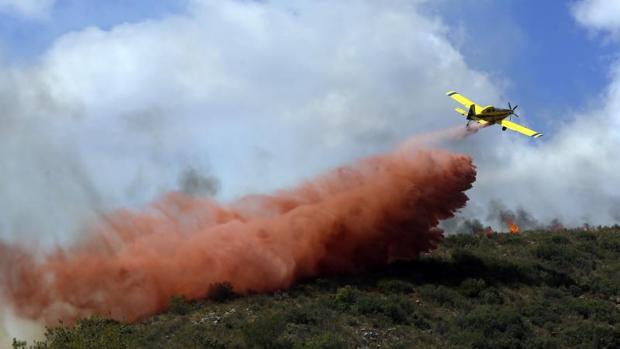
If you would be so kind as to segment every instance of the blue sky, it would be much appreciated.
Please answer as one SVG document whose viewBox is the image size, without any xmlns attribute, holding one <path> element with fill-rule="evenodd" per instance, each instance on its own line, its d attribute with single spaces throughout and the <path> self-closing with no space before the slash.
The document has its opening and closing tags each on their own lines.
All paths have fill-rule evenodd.
<svg viewBox="0 0 620 349">
<path fill-rule="evenodd" d="M 45 18 L 29 18 L 5 11 L 0 13 L 0 44 L 4 51 L 3 58 L 13 64 L 20 64 L 29 63 L 48 48 L 55 39 L 65 33 L 79 30 L 92 25 L 106 30 L 115 25 L 140 21 L 147 19 L 156 19 L 169 14 L 181 12 L 185 8 L 186 0 L 117 0 L 95 1 L 58 0 L 55 3 L 49 16 Z"/>
<path fill-rule="evenodd" d="M 588 108 L 609 82 L 608 68 L 618 50 L 618 44 L 593 35 L 576 23 L 570 12 L 570 3 L 562 1 L 512 0 L 501 1 L 475 0 L 452 1 L 447 0 L 428 4 L 427 10 L 433 15 L 439 16 L 454 33 L 453 40 L 471 67 L 489 73 L 499 81 L 499 85 L 506 85 L 506 93 L 513 104 L 520 104 L 528 113 L 529 120 L 535 121 L 545 132 L 551 127 L 550 120 L 572 110 L 583 110 Z M 3 59 L 13 65 L 26 65 L 32 62 L 49 47 L 55 39 L 65 33 L 91 26 L 107 29 L 118 24 L 159 18 L 171 14 L 182 13 L 186 5 L 184 0 L 127 0 L 91 1 L 58 0 L 48 17 L 35 19 L 5 12 L 0 14 L 0 45 Z"/>
<path fill-rule="evenodd" d="M 609 83 L 609 67 L 618 52 L 617 44 L 591 32 L 577 24 L 570 11 L 571 2 L 560 1 L 510 0 L 500 1 L 465 0 L 461 1 L 444 1 L 432 9 L 434 14 L 441 16 L 446 23 L 453 28 L 463 28 L 466 33 L 465 44 L 459 47 L 469 65 L 475 68 L 509 80 L 506 92 L 513 104 L 517 103 L 528 109 L 528 116 L 542 122 L 543 130 L 552 128 L 548 120 L 554 120 L 570 110 L 583 110 L 591 106 Z"/>
</svg>

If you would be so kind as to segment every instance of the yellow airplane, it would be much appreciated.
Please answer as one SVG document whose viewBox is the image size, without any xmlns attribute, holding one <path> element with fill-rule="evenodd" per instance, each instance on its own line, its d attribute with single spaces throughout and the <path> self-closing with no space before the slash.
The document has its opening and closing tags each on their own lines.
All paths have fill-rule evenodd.
<svg viewBox="0 0 620 349">
<path fill-rule="evenodd" d="M 455 108 L 456 112 L 467 118 L 468 121 L 467 126 L 469 126 L 470 122 L 474 121 L 483 125 L 491 124 L 498 124 L 502 126 L 502 130 L 510 129 L 530 137 L 537 138 L 542 136 L 542 134 L 516 123 L 510 121 L 512 115 L 519 117 L 515 112 L 518 106 L 516 104 L 513 108 L 508 102 L 509 109 L 501 109 L 490 105 L 483 107 L 474 103 L 474 102 L 454 91 L 449 91 L 446 95 L 465 106 L 469 110 L 467 111 L 460 108 Z"/>
</svg>

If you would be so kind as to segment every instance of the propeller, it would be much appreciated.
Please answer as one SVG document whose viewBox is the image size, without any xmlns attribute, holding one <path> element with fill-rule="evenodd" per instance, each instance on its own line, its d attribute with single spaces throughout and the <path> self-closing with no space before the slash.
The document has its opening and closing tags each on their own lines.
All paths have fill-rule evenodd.
<svg viewBox="0 0 620 349">
<path fill-rule="evenodd" d="M 519 115 L 515 113 L 515 111 L 518 107 L 518 105 L 515 105 L 513 108 L 510 103 L 511 102 L 508 102 L 508 106 L 509 108 L 512 112 L 511 116 L 514 115 L 517 117 L 519 117 Z"/>
</svg>

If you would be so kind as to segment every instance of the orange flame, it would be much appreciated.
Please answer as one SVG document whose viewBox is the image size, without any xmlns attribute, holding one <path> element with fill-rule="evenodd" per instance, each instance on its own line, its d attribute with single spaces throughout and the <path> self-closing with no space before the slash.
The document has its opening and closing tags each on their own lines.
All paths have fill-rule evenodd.
<svg viewBox="0 0 620 349">
<path fill-rule="evenodd" d="M 512 218 L 507 218 L 505 223 L 508 227 L 510 231 L 510 234 L 519 234 L 520 230 L 519 226 L 514 222 Z"/>
</svg>

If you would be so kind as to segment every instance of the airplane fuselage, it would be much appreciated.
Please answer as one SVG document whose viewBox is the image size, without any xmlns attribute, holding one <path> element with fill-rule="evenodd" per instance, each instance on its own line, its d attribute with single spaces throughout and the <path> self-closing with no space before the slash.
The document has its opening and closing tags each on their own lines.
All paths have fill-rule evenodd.
<svg viewBox="0 0 620 349">
<path fill-rule="evenodd" d="M 477 119 L 481 119 L 493 124 L 498 123 L 502 120 L 507 118 L 513 114 L 513 110 L 509 109 L 496 108 L 492 106 L 487 106 L 482 109 L 479 113 L 475 113 L 475 114 L 467 117 L 471 120 Z"/>
</svg>

